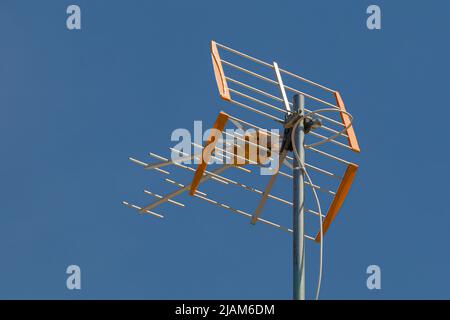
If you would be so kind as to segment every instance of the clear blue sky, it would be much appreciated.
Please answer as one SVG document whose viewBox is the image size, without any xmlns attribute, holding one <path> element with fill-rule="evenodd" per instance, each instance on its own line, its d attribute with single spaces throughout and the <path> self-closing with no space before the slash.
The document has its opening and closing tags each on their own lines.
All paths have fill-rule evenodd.
<svg viewBox="0 0 450 320">
<path fill-rule="evenodd" d="M 127 161 L 128 155 L 144 159 L 148 150 L 167 155 L 172 128 L 191 127 L 194 120 L 213 120 L 219 108 L 231 108 L 218 99 L 209 56 L 209 42 L 211 38 L 271 62 L 275 57 L 283 66 L 342 91 L 348 108 L 352 113 L 363 153 L 354 158 L 361 166 L 351 193 L 325 240 L 325 265 L 321 298 L 330 299 L 450 298 L 450 281 L 448 185 L 448 85 L 450 81 L 450 45 L 448 39 L 450 3 L 442 1 L 170 1 L 0 1 L 0 163 L 0 298 L 76 298 L 177 299 L 184 298 L 289 299 L 291 295 L 291 237 L 267 226 L 252 227 L 245 219 L 186 196 L 179 199 L 188 205 L 185 209 L 167 205 L 158 210 L 167 217 L 163 221 L 141 215 L 119 204 L 124 199 L 139 203 L 150 200 L 140 193 L 144 187 L 160 193 L 170 190 L 156 173 L 144 172 Z M 82 8 L 82 31 L 68 31 L 65 26 L 66 7 L 74 2 Z M 366 287 L 366 266 L 377 263 L 382 269 L 382 291 L 369 291 Z M 65 286 L 67 265 L 78 264 L 82 271 L 82 291 L 68 291 Z M 382 31 L 369 31 L 366 27 L 366 7 L 377 3 L 382 9 Z M 314 290 L 317 263 L 312 252 L 307 269 L 309 298 Z M 248 200 L 243 195 L 235 199 L 244 204 Z M 276 214 L 290 216 L 286 208 Z"/>
</svg>

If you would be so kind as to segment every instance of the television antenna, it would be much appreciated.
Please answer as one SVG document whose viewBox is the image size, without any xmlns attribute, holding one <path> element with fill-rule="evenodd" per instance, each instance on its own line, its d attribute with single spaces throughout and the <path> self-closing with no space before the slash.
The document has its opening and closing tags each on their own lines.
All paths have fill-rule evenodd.
<svg viewBox="0 0 450 320">
<path fill-rule="evenodd" d="M 347 111 L 339 92 L 281 68 L 275 61 L 271 64 L 211 40 L 211 54 L 214 73 L 220 97 L 229 103 L 263 117 L 284 131 L 280 134 L 222 111 L 218 114 L 204 146 L 192 143 L 193 147 L 201 149 L 198 153 L 188 153 L 171 147 L 172 155 L 171 159 L 152 153 L 148 154 L 160 162 L 150 163 L 132 158 L 128 159 L 148 170 L 155 170 L 166 175 L 170 174 L 164 167 L 174 166 L 193 173 L 192 181 L 186 185 L 167 177 L 164 181 L 178 188 L 165 196 L 144 189 L 145 194 L 157 198 L 153 203 L 143 206 L 122 202 L 127 206 L 158 218 L 164 218 L 161 214 L 154 212 L 154 208 L 166 202 L 180 207 L 185 205 L 172 199 L 187 191 L 191 196 L 248 218 L 253 225 L 262 223 L 293 234 L 293 300 L 305 300 L 305 240 L 310 240 L 320 244 L 320 258 L 316 300 L 319 296 L 322 274 L 323 238 L 340 209 L 348 193 L 359 166 L 341 157 L 341 153 L 349 151 L 360 153 L 353 125 L 353 117 Z M 227 185 L 233 185 L 258 195 L 260 199 L 252 213 L 212 199 L 198 187 L 209 180 Z M 268 170 L 270 176 L 263 191 L 227 177 L 222 174 L 232 168 L 251 173 L 250 167 L 264 169 L 269 160 L 276 165 Z M 291 206 L 293 211 L 293 223 L 291 229 L 261 217 L 268 199 Z M 292 202 L 270 193 L 278 176 L 283 176 L 293 181 L 293 197 Z M 319 229 L 314 237 L 305 233 L 305 212 L 319 218 Z M 316 208 L 306 207 L 305 186 L 311 190 Z M 343 173 L 336 173 L 323 167 L 327 162 L 332 164 L 333 168 L 337 165 L 346 167 Z M 327 213 L 323 215 L 319 193 L 329 198 Z M 330 179 L 338 184 L 335 192 L 322 185 L 323 179 Z M 212 170 L 206 170 L 211 162 L 224 159 L 220 166 Z M 320 176 L 321 184 L 315 184 L 311 178 L 312 172 Z M 283 171 L 283 165 L 292 170 L 292 175 Z M 226 129 L 227 125 L 233 127 L 232 134 Z M 198 163 L 196 167 L 191 165 L 192 160 Z M 306 153 L 312 160 L 306 162 Z M 225 60 L 221 55 L 229 57 Z"/>
</svg>

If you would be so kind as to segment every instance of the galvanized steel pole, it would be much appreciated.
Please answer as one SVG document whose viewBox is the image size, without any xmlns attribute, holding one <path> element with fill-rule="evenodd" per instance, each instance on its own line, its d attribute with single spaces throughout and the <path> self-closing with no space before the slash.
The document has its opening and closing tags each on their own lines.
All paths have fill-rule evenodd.
<svg viewBox="0 0 450 320">
<path fill-rule="evenodd" d="M 291 141 L 291 143 L 295 143 L 296 148 L 298 151 L 300 159 L 294 156 L 293 167 L 293 300 L 305 300 L 305 256 L 304 221 L 304 174 L 302 169 L 304 166 L 305 161 L 304 156 L 304 123 L 302 118 L 295 133 L 295 141 Z M 293 96 L 293 111 L 303 115 L 304 115 L 304 96 L 297 94 Z"/>
</svg>

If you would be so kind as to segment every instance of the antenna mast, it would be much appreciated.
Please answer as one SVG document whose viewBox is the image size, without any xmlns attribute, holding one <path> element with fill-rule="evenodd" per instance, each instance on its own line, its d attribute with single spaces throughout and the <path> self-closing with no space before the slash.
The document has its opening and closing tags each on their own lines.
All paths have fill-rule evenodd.
<svg viewBox="0 0 450 320">
<path fill-rule="evenodd" d="M 173 166 L 194 174 L 189 183 L 181 183 L 171 178 L 163 180 L 178 189 L 164 196 L 145 189 L 144 194 L 157 199 L 144 207 L 123 201 L 125 206 L 135 209 L 140 213 L 160 218 L 165 216 L 153 211 L 157 206 L 167 203 L 181 207 L 186 205 L 172 199 L 184 193 L 247 218 L 253 226 L 259 222 L 292 234 L 293 260 L 293 300 L 302 300 L 306 299 L 305 286 L 305 255 L 306 239 L 320 244 L 320 258 L 316 298 L 319 296 L 322 274 L 323 238 L 346 198 L 359 166 L 341 157 L 342 150 L 359 153 L 360 149 L 353 127 L 353 117 L 347 112 L 339 92 L 278 67 L 276 62 L 268 63 L 218 43 L 211 41 L 211 54 L 215 78 L 220 96 L 225 101 L 269 120 L 272 125 L 258 125 L 222 111 L 218 115 L 204 146 L 192 143 L 199 152 L 191 154 L 171 147 L 172 155 L 171 159 L 152 153 L 148 154 L 160 162 L 154 163 L 128 158 L 134 163 L 148 170 L 154 170 L 167 176 L 172 173 L 162 168 Z M 212 199 L 209 194 L 198 189 L 208 181 L 236 187 L 256 194 L 261 198 L 252 213 Z M 261 217 L 262 211 L 268 198 L 293 208 L 292 229 Z M 252 174 L 251 167 L 261 170 L 266 169 L 271 174 L 263 191 L 224 175 L 230 170 L 238 170 L 246 174 Z M 292 180 L 292 202 L 270 193 L 278 175 Z M 319 230 L 315 236 L 308 235 L 305 222 L 305 213 L 319 218 Z M 219 166 L 209 171 L 210 160 L 218 161 Z M 282 129 L 283 135 L 269 129 L 273 124 Z M 315 210 L 308 201 L 308 192 L 312 192 Z M 321 93 L 320 97 L 306 92 L 309 88 Z M 337 166 L 346 166 L 342 173 L 333 172 Z M 292 175 L 283 171 L 283 165 L 292 170 Z M 326 215 L 322 214 L 322 200 L 327 208 Z M 227 61 L 221 58 L 219 51 L 226 55 Z M 320 183 L 312 183 L 311 174 Z M 267 163 L 275 164 L 275 168 L 267 167 Z M 233 130 L 231 134 L 226 127 L 231 125 Z M 336 148 L 340 149 L 338 155 L 333 154 Z M 225 76 L 224 67 L 228 70 Z M 337 183 L 337 189 L 332 190 Z"/>
<path fill-rule="evenodd" d="M 294 156 L 293 165 L 293 249 L 293 300 L 305 300 L 305 244 L 304 207 L 304 180 L 303 169 L 305 160 L 304 143 L 304 125 L 302 121 L 296 128 L 295 134 L 296 138 L 295 142 L 297 150 L 299 151 L 300 159 Z M 304 116 L 304 97 L 297 94 L 293 96 L 293 111 L 299 115 Z"/>
</svg>

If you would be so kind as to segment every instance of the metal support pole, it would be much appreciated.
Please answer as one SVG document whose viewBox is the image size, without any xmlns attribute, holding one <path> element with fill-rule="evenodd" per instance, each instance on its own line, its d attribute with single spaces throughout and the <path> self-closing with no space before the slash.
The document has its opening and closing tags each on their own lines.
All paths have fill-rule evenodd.
<svg viewBox="0 0 450 320">
<path fill-rule="evenodd" d="M 305 252 L 304 229 L 304 174 L 302 168 L 305 162 L 304 155 L 304 124 L 301 120 L 295 133 L 295 145 L 300 157 L 300 160 L 294 155 L 293 167 L 294 165 L 293 174 L 293 300 L 305 300 Z M 293 111 L 304 115 L 304 96 L 297 94 L 293 96 Z"/>
</svg>

